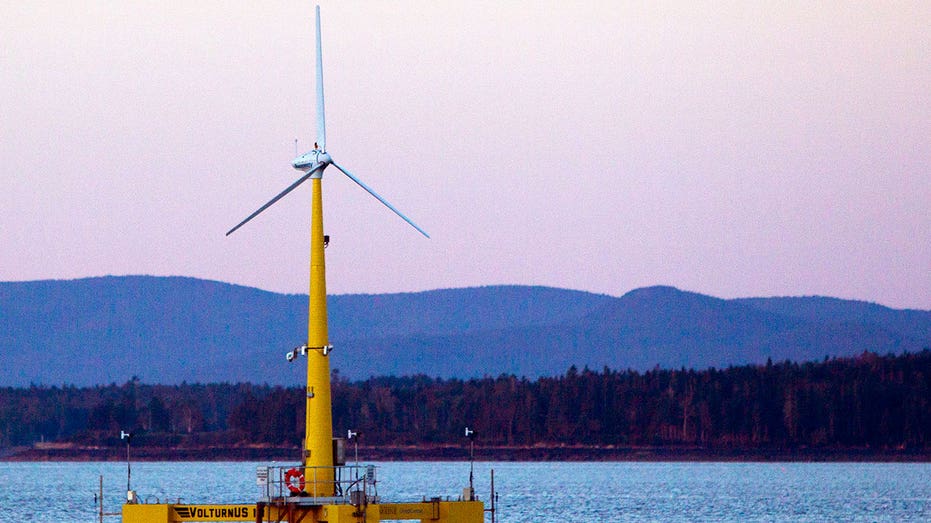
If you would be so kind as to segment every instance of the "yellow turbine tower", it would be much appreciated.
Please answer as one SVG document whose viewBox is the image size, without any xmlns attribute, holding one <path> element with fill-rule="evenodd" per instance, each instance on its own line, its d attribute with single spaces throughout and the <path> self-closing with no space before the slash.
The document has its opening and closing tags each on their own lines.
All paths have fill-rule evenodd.
<svg viewBox="0 0 931 523">
<path fill-rule="evenodd" d="M 226 233 L 232 233 L 307 180 L 312 179 L 312 205 L 308 331 L 306 345 L 288 355 L 291 360 L 297 353 L 307 355 L 306 422 L 303 458 L 305 491 L 312 496 L 333 496 L 335 488 L 329 356 L 331 347 L 328 337 L 326 298 L 322 196 L 322 175 L 327 166 L 333 165 L 429 239 L 427 233 L 354 175 L 333 161 L 326 149 L 326 143 L 320 14 L 319 5 L 316 10 L 316 82 L 317 104 L 317 141 L 313 150 L 297 157 L 293 162 L 293 167 L 306 173 L 295 182 Z"/>
</svg>

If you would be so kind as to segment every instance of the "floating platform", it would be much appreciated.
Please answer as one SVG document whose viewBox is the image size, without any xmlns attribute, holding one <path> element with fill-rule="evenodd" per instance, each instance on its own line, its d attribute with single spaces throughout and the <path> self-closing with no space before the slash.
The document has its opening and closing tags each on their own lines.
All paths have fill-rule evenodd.
<svg viewBox="0 0 931 523">
<path fill-rule="evenodd" d="M 252 504 L 156 504 L 128 503 L 123 505 L 123 521 L 129 523 L 218 522 L 231 522 L 246 521 L 260 523 L 270 522 L 309 523 L 368 523 L 386 520 L 411 520 L 425 522 L 472 523 L 484 521 L 485 508 L 483 502 L 477 500 L 471 487 L 464 488 L 462 497 L 454 500 L 433 497 L 416 502 L 382 502 L 377 493 L 377 476 L 375 466 L 335 466 L 330 472 L 300 467 L 257 467 L 256 482 L 259 489 L 258 501 Z M 335 480 L 322 482 L 314 481 L 319 472 L 321 476 L 333 476 Z M 310 492 L 333 492 L 330 496 L 314 496 Z"/>
</svg>

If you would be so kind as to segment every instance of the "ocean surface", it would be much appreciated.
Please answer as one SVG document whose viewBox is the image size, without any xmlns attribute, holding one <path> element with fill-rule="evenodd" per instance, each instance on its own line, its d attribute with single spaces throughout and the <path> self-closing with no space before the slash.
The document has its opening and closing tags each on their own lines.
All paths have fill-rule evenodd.
<svg viewBox="0 0 931 523">
<path fill-rule="evenodd" d="M 862 522 L 931 521 L 931 464 L 871 463 L 578 463 L 500 463 L 476 462 L 474 486 L 479 497 L 488 501 L 490 469 L 494 469 L 499 500 L 497 520 L 502 523 L 537 522 L 715 521 L 720 522 L 827 522 L 831 521 Z M 96 496 L 100 474 L 104 476 L 104 510 L 118 512 L 126 490 L 126 463 L 91 463 L 0 463 L 0 522 L 97 522 Z M 255 467 L 272 463 L 228 463 L 133 463 L 131 484 L 143 501 L 197 503 L 252 503 L 258 495 Z M 437 496 L 457 498 L 469 481 L 469 463 L 422 462 L 388 463 L 378 464 L 378 492 L 384 501 L 411 501 Z M 119 522 L 120 517 L 106 517 L 104 521 Z"/>
</svg>

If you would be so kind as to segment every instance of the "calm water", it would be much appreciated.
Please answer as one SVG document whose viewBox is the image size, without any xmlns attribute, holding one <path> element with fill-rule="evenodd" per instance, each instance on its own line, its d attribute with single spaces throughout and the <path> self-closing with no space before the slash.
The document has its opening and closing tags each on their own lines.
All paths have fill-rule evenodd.
<svg viewBox="0 0 931 523">
<path fill-rule="evenodd" d="M 500 523 L 586 521 L 722 521 L 727 522 L 770 521 L 817 522 L 828 521 L 931 521 L 931 464 L 755 463 L 480 463 L 475 464 L 475 488 L 481 499 L 488 499 L 490 469 L 494 468 L 496 484 L 500 497 Z M 126 487 L 126 464 L 112 463 L 0 463 L 0 522 L 96 522 L 94 499 L 100 473 L 104 475 L 105 509 L 117 511 Z M 145 501 L 168 500 L 195 503 L 252 502 L 259 493 L 255 484 L 255 467 L 271 463 L 197 463 L 138 463 L 133 465 L 133 487 Z M 432 496 L 458 496 L 468 483 L 469 463 L 413 463 L 379 463 L 379 493 L 385 501 L 410 501 Z"/>
</svg>

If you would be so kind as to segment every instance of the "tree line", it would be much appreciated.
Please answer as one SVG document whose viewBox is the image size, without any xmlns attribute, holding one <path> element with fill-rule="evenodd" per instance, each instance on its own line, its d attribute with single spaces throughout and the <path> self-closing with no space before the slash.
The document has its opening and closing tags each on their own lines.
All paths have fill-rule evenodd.
<svg viewBox="0 0 931 523">
<path fill-rule="evenodd" d="M 332 378 L 333 424 L 337 436 L 349 429 L 360 433 L 364 445 L 461 444 L 463 427 L 474 428 L 479 441 L 487 445 L 518 446 L 577 444 L 587 445 L 648 446 L 696 445 L 711 448 L 818 448 L 928 449 L 931 433 L 931 349 L 916 353 L 884 356 L 871 353 L 808 363 L 782 362 L 702 370 L 597 370 L 571 368 L 563 375 L 532 380 L 508 375 L 465 380 L 423 377 L 377 377 L 359 381 L 347 381 L 335 370 Z M 300 446 L 304 429 L 304 387 L 277 387 L 244 383 L 147 385 L 135 378 L 119 386 L 0 388 L 0 447 L 28 446 L 40 442 L 68 442 L 85 445 L 118 445 L 121 429 L 135 432 L 134 444 L 160 447 L 238 445 Z"/>
</svg>

